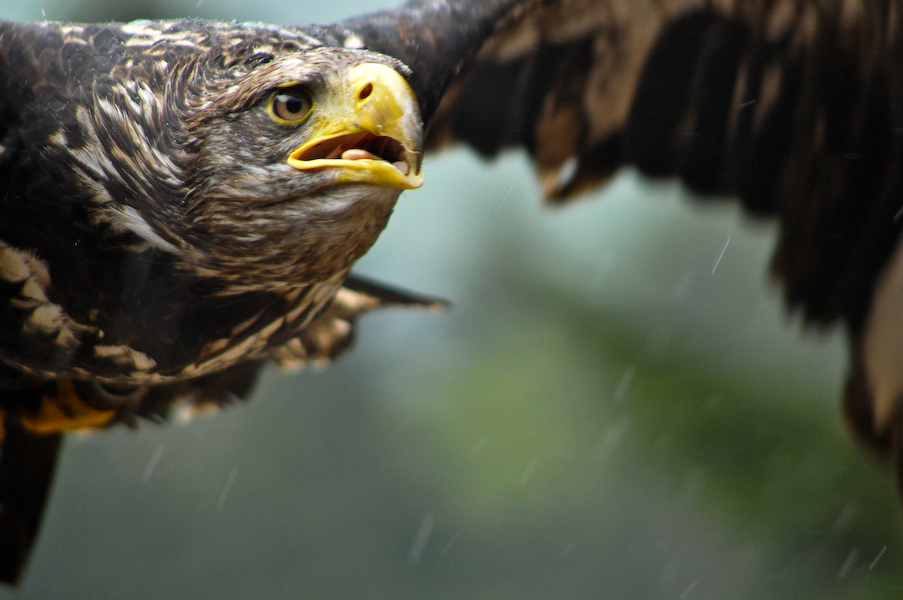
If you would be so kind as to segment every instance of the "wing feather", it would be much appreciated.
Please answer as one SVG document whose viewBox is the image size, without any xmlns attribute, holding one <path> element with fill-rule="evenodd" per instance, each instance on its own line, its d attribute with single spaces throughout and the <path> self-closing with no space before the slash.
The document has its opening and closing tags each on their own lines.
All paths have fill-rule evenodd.
<svg viewBox="0 0 903 600">
<path fill-rule="evenodd" d="M 748 0 L 744 2 L 619 2 L 615 0 L 545 0 L 507 20 L 453 80 L 428 128 L 428 147 L 434 149 L 461 142 L 489 157 L 509 148 L 523 148 L 532 156 L 545 196 L 559 202 L 606 181 L 619 167 L 632 165 L 651 177 L 678 177 L 702 195 L 735 195 L 752 214 L 777 218 L 781 229 L 772 269 L 783 284 L 787 305 L 818 326 L 840 325 L 848 329 L 854 361 L 846 396 L 846 412 L 859 435 L 903 462 L 899 443 L 903 386 L 888 368 L 903 368 L 903 330 L 879 335 L 875 328 L 897 322 L 887 312 L 903 310 L 892 301 L 901 275 L 888 272 L 900 237 L 903 190 L 903 54 L 901 8 L 898 2 L 819 2 L 804 0 Z"/>
</svg>

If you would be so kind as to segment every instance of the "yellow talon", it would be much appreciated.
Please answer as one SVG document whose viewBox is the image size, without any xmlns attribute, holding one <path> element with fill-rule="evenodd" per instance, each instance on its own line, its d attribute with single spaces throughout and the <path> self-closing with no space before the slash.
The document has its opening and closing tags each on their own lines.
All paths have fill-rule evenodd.
<svg viewBox="0 0 903 600">
<path fill-rule="evenodd" d="M 45 394 L 41 399 L 40 410 L 35 414 L 23 414 L 21 420 L 25 428 L 33 433 L 42 434 L 52 434 L 81 429 L 100 428 L 110 423 L 116 415 L 116 410 L 100 410 L 87 405 L 79 396 L 71 380 L 58 380 L 56 384 L 56 389 Z"/>
</svg>

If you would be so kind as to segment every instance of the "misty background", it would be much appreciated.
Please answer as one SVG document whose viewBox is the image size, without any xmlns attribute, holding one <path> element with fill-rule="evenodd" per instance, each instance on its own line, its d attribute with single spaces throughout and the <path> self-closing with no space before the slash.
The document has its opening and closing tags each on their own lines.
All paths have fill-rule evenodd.
<svg viewBox="0 0 903 600">
<path fill-rule="evenodd" d="M 606 189 L 559 208 L 543 207 L 526 156 L 515 152 L 489 164 L 460 148 L 426 160 L 424 188 L 403 194 L 388 229 L 355 270 L 362 275 L 453 301 L 444 313 L 387 310 L 363 317 L 354 350 L 323 372 L 266 373 L 251 399 L 207 418 L 68 436 L 37 548 L 20 591 L 0 590 L 0 599 L 286 598 L 421 599 L 861 599 L 898 597 L 903 589 L 899 506 L 890 471 L 860 449 L 844 429 L 837 409 L 847 362 L 841 333 L 806 330 L 783 310 L 778 286 L 766 274 L 776 231 L 770 223 L 748 219 L 728 198 L 705 203 L 672 182 L 650 181 L 626 170 Z M 0 19 L 96 21 L 191 16 L 281 23 L 326 22 L 395 4 L 383 1 L 135 0 L 127 3 L 95 0 L 6 1 L 0 7 Z"/>
</svg>

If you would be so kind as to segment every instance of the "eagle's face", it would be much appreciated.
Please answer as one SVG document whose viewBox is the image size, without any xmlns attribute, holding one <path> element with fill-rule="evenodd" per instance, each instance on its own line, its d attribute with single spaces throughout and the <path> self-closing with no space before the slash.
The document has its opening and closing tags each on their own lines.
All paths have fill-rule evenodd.
<svg viewBox="0 0 903 600">
<path fill-rule="evenodd" d="M 215 67 L 200 59 L 168 74 L 172 84 L 156 98 L 168 129 L 163 136 L 175 149 L 167 154 L 179 158 L 171 165 L 144 169 L 145 177 L 171 177 L 181 192 L 171 195 L 165 206 L 139 201 L 121 213 L 128 228 L 163 250 L 177 255 L 200 274 L 227 280 L 241 288 L 275 287 L 322 281 L 344 271 L 368 249 L 385 226 L 400 191 L 421 186 L 422 127 L 416 98 L 400 71 L 407 69 L 393 59 L 366 51 L 319 47 L 311 50 L 286 52 L 263 59 L 253 55 L 235 64 Z M 156 160 L 152 152 L 146 154 L 146 160 Z"/>
</svg>

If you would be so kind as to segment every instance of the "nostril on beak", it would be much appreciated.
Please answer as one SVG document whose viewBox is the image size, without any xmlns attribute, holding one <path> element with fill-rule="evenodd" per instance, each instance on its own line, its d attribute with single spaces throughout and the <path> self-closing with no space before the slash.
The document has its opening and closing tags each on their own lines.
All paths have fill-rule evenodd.
<svg viewBox="0 0 903 600">
<path fill-rule="evenodd" d="M 373 84 L 368 83 L 361 89 L 358 95 L 358 100 L 364 100 L 372 94 L 373 90 Z"/>
</svg>

